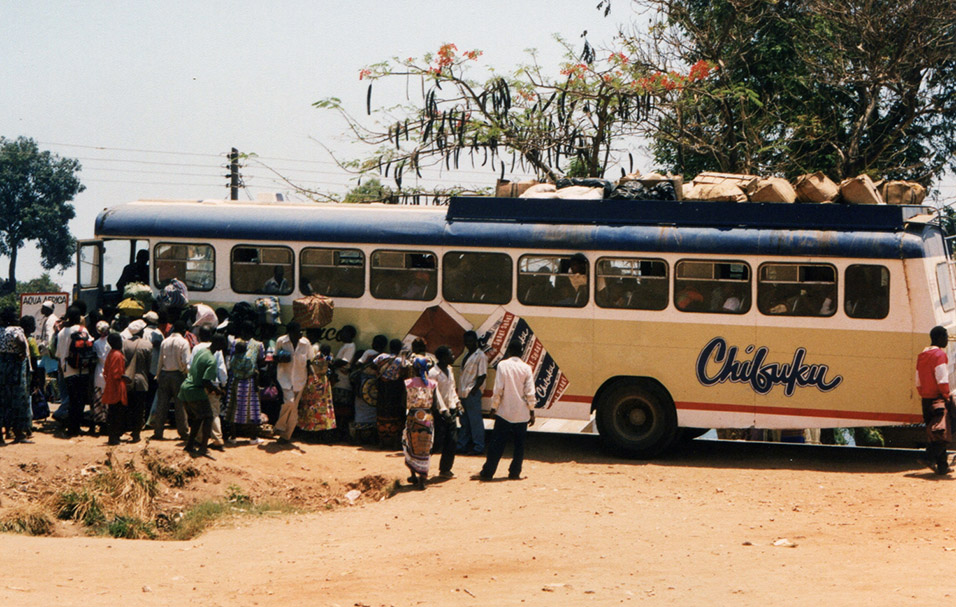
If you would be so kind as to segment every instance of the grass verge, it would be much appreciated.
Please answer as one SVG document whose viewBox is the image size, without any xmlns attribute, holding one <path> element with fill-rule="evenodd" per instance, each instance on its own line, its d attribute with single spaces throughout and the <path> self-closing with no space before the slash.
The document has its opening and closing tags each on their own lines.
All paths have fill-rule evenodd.
<svg viewBox="0 0 956 607">
<path fill-rule="evenodd" d="M 240 516 L 258 516 L 297 513 L 301 510 L 287 503 L 277 502 L 265 502 L 256 504 L 249 501 L 236 502 L 227 500 L 213 500 L 201 502 L 193 506 L 171 521 L 166 532 L 168 539 L 179 540 L 188 540 L 194 538 L 223 519 Z"/>
<path fill-rule="evenodd" d="M 38 536 L 53 534 L 55 526 L 55 521 L 48 511 L 42 504 L 34 503 L 29 503 L 11 508 L 0 514 L 0 532 L 15 533 Z"/>
</svg>

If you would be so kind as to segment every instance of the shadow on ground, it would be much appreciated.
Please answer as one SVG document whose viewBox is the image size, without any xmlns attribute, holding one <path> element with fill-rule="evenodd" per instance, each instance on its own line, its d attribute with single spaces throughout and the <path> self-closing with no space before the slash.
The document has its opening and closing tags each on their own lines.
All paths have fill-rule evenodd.
<svg viewBox="0 0 956 607">
<path fill-rule="evenodd" d="M 599 437 L 593 435 L 529 434 L 526 443 L 526 460 L 553 463 L 573 462 L 594 464 L 595 463 L 693 467 L 708 468 L 771 469 L 790 469 L 871 473 L 900 472 L 929 472 L 917 462 L 918 450 L 758 442 L 697 439 L 679 443 L 668 452 L 651 460 L 627 459 L 610 454 L 602 448 Z M 504 456 L 510 457 L 510 448 Z"/>
</svg>

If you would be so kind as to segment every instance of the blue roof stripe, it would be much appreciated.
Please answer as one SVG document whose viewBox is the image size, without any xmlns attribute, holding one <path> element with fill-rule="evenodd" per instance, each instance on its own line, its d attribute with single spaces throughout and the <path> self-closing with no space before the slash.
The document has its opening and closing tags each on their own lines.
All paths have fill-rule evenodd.
<svg viewBox="0 0 956 607">
<path fill-rule="evenodd" d="M 390 206 L 354 205 L 167 202 L 135 202 L 103 210 L 96 220 L 97 237 L 151 237 L 169 239 L 207 240 L 214 238 L 282 243 L 315 242 L 389 244 L 446 247 L 519 248 L 561 250 L 597 250 L 719 254 L 846 257 L 855 258 L 915 258 L 924 256 L 921 232 L 889 231 L 887 227 L 858 231 L 847 229 L 800 229 L 651 225 L 608 225 L 596 223 L 537 223 L 494 222 L 475 219 L 448 221 L 445 208 L 428 209 Z M 591 201 L 586 203 L 594 209 L 604 203 Z"/>
</svg>

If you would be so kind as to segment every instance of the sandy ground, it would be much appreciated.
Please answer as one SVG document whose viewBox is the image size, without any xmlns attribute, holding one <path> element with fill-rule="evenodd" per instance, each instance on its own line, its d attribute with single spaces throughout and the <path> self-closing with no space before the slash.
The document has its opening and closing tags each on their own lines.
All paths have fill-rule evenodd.
<svg viewBox="0 0 956 607">
<path fill-rule="evenodd" d="M 956 600 L 956 504 L 953 477 L 938 477 L 918 467 L 912 451 L 706 441 L 694 441 L 679 453 L 651 462 L 621 460 L 602 454 L 592 436 L 531 435 L 523 480 L 483 482 L 468 479 L 481 465 L 479 457 L 458 458 L 455 479 L 431 482 L 424 493 L 402 488 L 390 499 L 364 496 L 350 506 L 342 494 L 360 478 L 405 479 L 401 455 L 349 446 L 302 445 L 294 449 L 242 446 L 196 463 L 205 474 L 196 486 L 210 495 L 220 495 L 235 482 L 256 496 L 296 497 L 314 513 L 236 519 L 187 542 L 0 535 L 0 605 L 343 605 L 609 605 L 622 603 L 664 605 L 815 605 L 821 603 L 895 605 L 953 604 Z M 104 458 L 105 440 L 86 437 L 67 441 L 40 434 L 37 444 L 0 447 L 0 506 L 8 506 L 31 491 L 27 477 L 53 478 Z M 176 443 L 167 441 L 149 447 L 178 458 Z"/>
</svg>

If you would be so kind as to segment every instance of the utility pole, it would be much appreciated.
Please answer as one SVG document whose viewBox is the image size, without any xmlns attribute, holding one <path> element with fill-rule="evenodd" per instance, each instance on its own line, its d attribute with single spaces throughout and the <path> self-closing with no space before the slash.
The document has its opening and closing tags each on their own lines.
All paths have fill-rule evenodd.
<svg viewBox="0 0 956 607">
<path fill-rule="evenodd" d="M 233 147 L 229 156 L 230 162 L 229 166 L 230 170 L 229 179 L 230 177 L 230 200 L 239 200 L 238 194 L 240 184 L 239 165 L 239 153 L 237 148 Z"/>
</svg>

